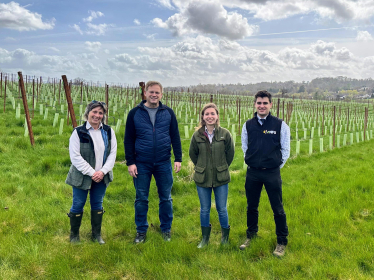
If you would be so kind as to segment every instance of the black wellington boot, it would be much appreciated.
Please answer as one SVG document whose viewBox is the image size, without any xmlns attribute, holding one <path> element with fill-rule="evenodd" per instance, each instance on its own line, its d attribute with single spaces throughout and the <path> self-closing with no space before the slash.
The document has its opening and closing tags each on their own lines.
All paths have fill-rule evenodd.
<svg viewBox="0 0 374 280">
<path fill-rule="evenodd" d="M 211 225 L 210 223 L 209 227 L 201 227 L 202 233 L 202 239 L 200 243 L 198 244 L 197 248 L 200 248 L 198 249 L 205 247 L 207 244 L 208 246 L 211 230 Z"/>
<path fill-rule="evenodd" d="M 227 228 L 221 228 L 222 233 L 221 242 L 222 245 L 228 244 L 229 235 L 230 231 L 230 226 Z"/>
<path fill-rule="evenodd" d="M 70 242 L 72 243 L 76 243 L 80 242 L 79 231 L 80 228 L 83 215 L 83 211 L 82 213 L 76 213 L 70 212 L 67 214 L 70 219 L 70 224 L 71 228 L 70 233 Z"/>
<path fill-rule="evenodd" d="M 91 210 L 91 216 L 92 234 L 92 239 L 93 241 L 97 241 L 100 245 L 105 244 L 105 243 L 101 236 L 102 218 L 102 217 L 105 212 L 104 210 Z"/>
</svg>

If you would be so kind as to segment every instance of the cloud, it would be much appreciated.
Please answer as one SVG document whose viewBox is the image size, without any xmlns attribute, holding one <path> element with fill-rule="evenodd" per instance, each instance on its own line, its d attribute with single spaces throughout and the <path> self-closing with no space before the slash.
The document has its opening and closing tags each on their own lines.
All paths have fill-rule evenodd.
<svg viewBox="0 0 374 280">
<path fill-rule="evenodd" d="M 83 35 L 83 32 L 80 27 L 76 24 L 75 23 L 72 27 L 79 33 L 82 35 Z"/>
<path fill-rule="evenodd" d="M 97 52 L 99 51 L 101 47 L 101 43 L 99 42 L 94 42 L 86 41 L 85 44 L 85 48 L 93 52 Z"/>
<path fill-rule="evenodd" d="M 356 39 L 358 41 L 364 41 L 364 42 L 368 41 L 372 41 L 373 39 L 372 35 L 367 31 L 358 31 Z"/>
<path fill-rule="evenodd" d="M 303 81 L 323 76 L 331 76 L 368 77 L 369 69 L 374 67 L 364 67 L 373 62 L 374 58 L 358 58 L 348 49 L 344 47 L 337 47 L 334 42 L 317 41 L 305 48 L 284 48 L 277 52 L 253 49 L 225 39 L 217 40 L 200 35 L 195 38 L 186 38 L 170 47 L 138 47 L 139 54 L 133 55 L 128 53 L 120 54 L 108 59 L 107 62 L 112 72 L 134 78 L 141 76 L 145 79 L 152 79 L 166 80 L 171 85 L 207 83 L 234 83 L 238 82 L 245 83 L 276 80 L 282 81 L 289 80 Z"/>
<path fill-rule="evenodd" d="M 17 41 L 15 38 L 11 37 L 6 37 L 4 40 L 4 41 L 9 42 L 13 42 Z"/>
<path fill-rule="evenodd" d="M 96 79 L 100 78 L 100 69 L 103 68 L 102 64 L 87 62 L 87 58 L 95 57 L 95 55 L 91 54 L 84 56 L 70 54 L 65 56 L 53 55 L 39 55 L 34 52 L 23 49 L 17 49 L 13 51 L 10 51 L 0 48 L 0 62 L 3 68 L 10 72 L 14 72 L 21 71 L 28 75 L 47 76 L 59 77 L 63 74 L 68 73 L 69 78 L 78 77 L 91 77 Z"/>
<path fill-rule="evenodd" d="M 49 49 L 56 52 L 60 52 L 60 50 L 54 47 L 50 47 L 47 49 Z"/>
<path fill-rule="evenodd" d="M 240 14 L 235 12 L 228 13 L 226 9 L 219 2 L 208 0 L 203 0 L 201 1 L 191 1 L 188 6 L 179 13 L 177 13 L 170 17 L 164 22 L 161 18 L 156 18 L 151 21 L 156 27 L 158 27 L 170 30 L 174 36 L 182 36 L 191 33 L 213 34 L 232 40 L 242 39 L 243 38 L 251 35 L 258 30 L 258 26 L 248 24 L 247 19 Z"/>
<path fill-rule="evenodd" d="M 100 24 L 96 25 L 91 23 L 87 23 L 88 30 L 86 32 L 87 34 L 100 35 L 105 35 L 107 28 L 112 26 L 114 25 L 108 24 Z"/>
<path fill-rule="evenodd" d="M 104 53 L 109 54 L 110 54 L 110 50 L 109 49 L 105 49 L 104 52 Z"/>
<path fill-rule="evenodd" d="M 172 10 L 174 9 L 173 5 L 172 5 L 170 0 L 157 0 L 157 1 L 160 5 L 169 9 Z"/>
<path fill-rule="evenodd" d="M 46 30 L 53 29 L 55 24 L 55 18 L 48 22 L 43 22 L 41 14 L 31 12 L 18 4 L 19 3 L 11 2 L 7 4 L 3 3 L 0 3 L 0 28 L 7 28 L 22 31 L 38 30 L 39 29 Z"/>
<path fill-rule="evenodd" d="M 83 21 L 86 22 L 92 22 L 92 20 L 97 18 L 100 17 L 104 16 L 104 14 L 102 12 L 98 11 L 97 12 L 93 11 L 92 12 L 91 10 L 87 12 L 91 15 L 89 17 L 85 18 L 83 18 Z"/>
<path fill-rule="evenodd" d="M 134 19 L 133 23 L 134 21 L 134 24 L 139 25 L 141 24 L 139 20 L 138 19 Z"/>
<path fill-rule="evenodd" d="M 154 41 L 155 40 L 155 36 L 158 34 L 156 33 L 152 34 L 144 34 L 142 35 L 146 37 L 146 38 Z"/>
<path fill-rule="evenodd" d="M 165 20 L 157 18 L 152 21 L 156 26 L 168 29 L 172 32 L 174 36 L 180 36 L 193 32 L 191 31 L 209 34 L 216 34 L 223 37 L 230 38 L 230 36 L 220 34 L 216 29 L 227 26 L 229 28 L 233 26 L 233 22 L 238 23 L 237 27 L 243 26 L 247 30 L 242 37 L 233 35 L 236 38 L 242 38 L 256 31 L 256 28 L 250 25 L 246 26 L 246 19 L 241 15 L 239 11 L 244 11 L 255 19 L 260 19 L 266 21 L 271 21 L 288 18 L 297 15 L 303 16 L 308 14 L 315 15 L 316 21 L 331 20 L 340 23 L 351 21 L 368 23 L 374 14 L 374 1 L 364 0 L 305 0 L 301 1 L 289 0 L 193 0 L 158 0 L 157 2 L 163 6 L 169 8 L 171 7 L 179 11 Z M 223 16 L 226 15 L 218 10 L 227 10 L 227 8 L 238 12 L 227 13 L 226 17 Z M 221 24 L 224 18 L 228 22 L 224 25 Z M 229 19 L 230 15 L 232 17 L 231 24 Z M 198 24 L 198 29 L 194 24 Z M 238 31 L 239 35 L 243 32 Z"/>
</svg>

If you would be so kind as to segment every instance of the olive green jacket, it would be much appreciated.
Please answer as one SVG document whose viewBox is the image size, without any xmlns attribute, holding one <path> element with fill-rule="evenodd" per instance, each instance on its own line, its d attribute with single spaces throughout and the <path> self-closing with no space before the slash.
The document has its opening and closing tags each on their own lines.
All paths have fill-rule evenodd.
<svg viewBox="0 0 374 280">
<path fill-rule="evenodd" d="M 205 133 L 205 127 L 202 127 L 193 134 L 189 150 L 189 155 L 194 165 L 195 165 L 193 179 L 198 187 L 215 187 L 224 185 L 230 182 L 230 178 L 229 167 L 233 160 L 235 149 L 231 134 L 227 129 L 218 126 L 215 130 L 213 139 L 211 144 Z"/>
</svg>

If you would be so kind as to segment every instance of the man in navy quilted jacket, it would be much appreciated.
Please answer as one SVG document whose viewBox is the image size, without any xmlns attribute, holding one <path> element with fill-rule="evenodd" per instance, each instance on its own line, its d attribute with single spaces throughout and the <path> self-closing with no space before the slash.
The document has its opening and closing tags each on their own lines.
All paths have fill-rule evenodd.
<svg viewBox="0 0 374 280">
<path fill-rule="evenodd" d="M 159 197 L 159 212 L 160 226 L 163 238 L 166 242 L 171 240 L 171 236 L 170 232 L 173 218 L 173 211 L 171 193 L 173 182 L 171 159 L 171 147 L 172 145 L 175 159 L 174 164 L 174 170 L 177 174 L 180 171 L 182 159 L 182 152 L 180 136 L 176 117 L 172 109 L 164 105 L 160 102 L 163 88 L 160 82 L 154 81 L 148 81 L 145 87 L 145 94 L 146 100 L 143 101 L 129 112 L 126 124 L 126 128 L 124 141 L 126 162 L 129 173 L 133 178 L 134 185 L 136 190 L 135 209 L 135 221 L 137 229 L 137 234 L 134 241 L 135 244 L 141 243 L 145 241 L 148 227 L 147 217 L 148 207 L 148 199 L 151 179 L 153 174 L 155 179 Z"/>
</svg>

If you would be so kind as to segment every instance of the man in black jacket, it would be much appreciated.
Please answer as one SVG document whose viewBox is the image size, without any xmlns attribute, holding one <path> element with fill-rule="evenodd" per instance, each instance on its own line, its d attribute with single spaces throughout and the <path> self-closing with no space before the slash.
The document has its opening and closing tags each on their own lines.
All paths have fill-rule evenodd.
<svg viewBox="0 0 374 280">
<path fill-rule="evenodd" d="M 272 98 L 270 93 L 266 91 L 259 91 L 255 96 L 255 102 L 256 112 L 254 117 L 246 122 L 243 126 L 242 133 L 242 147 L 245 157 L 245 161 L 248 166 L 245 185 L 247 201 L 247 239 L 239 248 L 243 250 L 250 245 L 251 240 L 257 235 L 258 229 L 258 208 L 262 187 L 264 184 L 274 214 L 274 218 L 276 226 L 277 244 L 273 254 L 280 257 L 284 255 L 287 243 L 288 229 L 282 201 L 282 182 L 280 174 L 280 170 L 288 159 L 290 151 L 290 130 L 287 124 L 280 119 L 271 115 L 270 110 L 272 106 Z"/>
<path fill-rule="evenodd" d="M 135 221 L 137 228 L 137 234 L 134 242 L 137 244 L 145 241 L 148 227 L 147 217 L 148 207 L 148 198 L 151 179 L 153 174 L 155 179 L 159 196 L 159 211 L 160 227 L 165 241 L 171 241 L 171 236 L 170 231 L 173 218 L 173 213 L 171 193 L 173 182 L 172 169 L 170 160 L 171 156 L 171 147 L 172 145 L 175 158 L 174 170 L 177 174 L 180 171 L 182 159 L 182 151 L 177 119 L 172 109 L 162 104 L 160 101 L 162 97 L 162 86 L 159 82 L 153 81 L 148 81 L 145 87 L 145 95 L 146 99 L 130 111 L 127 118 L 125 136 L 124 142 L 126 163 L 128 167 L 129 174 L 133 177 L 134 185 L 136 190 L 135 211 Z"/>
</svg>

